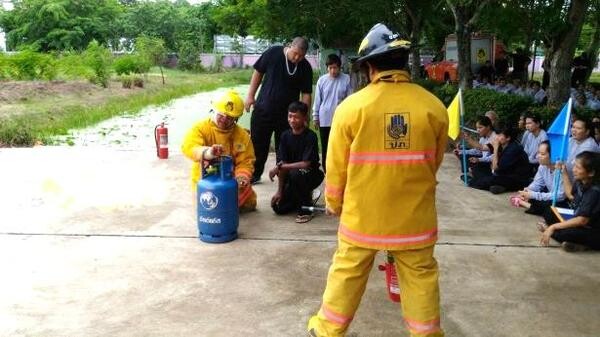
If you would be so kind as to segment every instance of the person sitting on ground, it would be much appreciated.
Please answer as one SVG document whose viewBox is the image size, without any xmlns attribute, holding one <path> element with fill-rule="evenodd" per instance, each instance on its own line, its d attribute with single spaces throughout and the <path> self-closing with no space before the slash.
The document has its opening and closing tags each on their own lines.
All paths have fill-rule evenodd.
<svg viewBox="0 0 600 337">
<path fill-rule="evenodd" d="M 537 223 L 542 235 L 540 243 L 545 246 L 549 245 L 550 238 L 560 242 L 563 249 L 570 252 L 591 249 L 600 250 L 600 154 L 586 151 L 579 154 L 576 158 L 573 169 L 574 183 L 572 183 L 562 164 L 556 165 L 563 171 L 562 175 L 565 193 L 567 197 L 572 203 L 574 213 L 572 218 L 562 221 L 548 208 L 544 215 L 545 222 L 548 226 L 542 223 Z"/>
<path fill-rule="evenodd" d="M 588 108 L 595 111 L 599 111 L 600 109 L 600 88 L 598 89 L 594 89 L 593 87 L 590 89 L 592 93 L 587 101 L 587 108 Z"/>
<path fill-rule="evenodd" d="M 497 130 L 499 125 L 499 121 L 498 114 L 493 110 L 488 110 L 484 115 L 489 118 L 492 124 L 492 128 L 495 130 Z"/>
<path fill-rule="evenodd" d="M 528 84 L 526 81 L 519 81 L 519 87 L 513 91 L 513 94 L 520 95 L 518 96 L 528 97 L 532 98 Z"/>
<path fill-rule="evenodd" d="M 554 170 L 554 163 L 551 163 L 550 158 L 551 149 L 549 141 L 545 140 L 539 144 L 537 156 L 539 161 L 539 167 L 532 182 L 525 188 L 517 193 L 519 194 L 510 198 L 511 204 L 517 207 L 522 207 L 526 208 L 525 213 L 539 215 L 543 215 L 545 209 L 551 205 L 554 194 L 554 176 L 562 173 L 558 170 Z M 564 202 L 565 196 L 561 183 L 556 194 L 557 206 L 564 207 L 568 206 Z"/>
<path fill-rule="evenodd" d="M 531 85 L 531 94 L 533 95 L 533 99 L 535 104 L 545 104 L 547 100 L 546 94 L 539 81 L 533 81 Z"/>
<path fill-rule="evenodd" d="M 517 140 L 520 144 L 521 143 L 525 132 L 527 131 L 526 126 L 526 118 L 528 114 L 526 113 L 522 113 L 519 117 L 519 119 L 517 125 L 517 133 L 518 131 Z"/>
<path fill-rule="evenodd" d="M 531 175 L 527 155 L 520 144 L 516 143 L 516 130 L 510 126 L 502 127 L 496 137 L 491 143 L 493 148 L 491 171 L 481 170 L 477 167 L 473 167 L 473 177 L 469 184 L 471 187 L 484 190 L 488 190 L 494 194 L 499 194 L 507 191 L 517 191 L 528 185 Z"/>
<path fill-rule="evenodd" d="M 476 128 L 477 132 L 480 137 L 478 142 L 472 139 L 466 131 L 463 132 L 461 138 L 465 140 L 469 148 L 464 151 L 467 158 L 470 167 L 480 165 L 489 168 L 491 161 L 491 154 L 489 145 L 496 136 L 496 134 L 493 130 L 492 123 L 488 117 L 482 116 L 477 119 L 476 124 Z M 465 172 L 465 168 L 462 165 L 462 150 L 459 148 L 461 143 L 459 140 L 457 147 L 454 151 L 460 162 L 462 171 L 460 172 Z"/>
<path fill-rule="evenodd" d="M 512 86 L 508 86 L 507 84 L 507 80 L 504 78 L 502 77 L 498 79 L 496 83 L 495 90 L 498 92 L 507 94 L 510 93 Z"/>
<path fill-rule="evenodd" d="M 584 110 L 587 108 L 587 100 L 585 94 L 581 92 L 577 92 L 575 95 L 575 99 L 573 104 L 573 108 L 579 111 Z"/>
<path fill-rule="evenodd" d="M 255 154 L 249 133 L 237 124 L 237 120 L 243 114 L 244 103 L 241 97 L 234 91 L 229 91 L 219 97 L 213 104 L 215 115 L 197 123 L 189 130 L 184 139 L 181 148 L 184 155 L 194 161 L 191 174 L 192 183 L 195 191 L 196 185 L 201 176 L 201 170 L 200 165 L 207 165 L 209 161 L 223 155 L 231 156 L 233 161 L 235 178 L 238 183 L 238 204 L 240 212 L 256 210 L 257 198 L 256 193 L 252 188 L 250 182 L 254 169 Z"/>
<path fill-rule="evenodd" d="M 269 178 L 273 181 L 275 176 L 279 177 L 277 192 L 271 197 L 271 206 L 276 214 L 286 214 L 292 211 L 297 211 L 296 223 L 304 223 L 310 221 L 313 216 L 312 212 L 301 208 L 304 206 L 312 206 L 312 191 L 320 185 L 324 178 L 324 174 L 319 168 L 318 140 L 316 133 L 307 127 L 308 115 L 308 107 L 304 102 L 295 101 L 288 106 L 288 122 L 291 128 L 282 133 L 280 142 L 279 153 L 280 160 L 269 172 Z"/>
<path fill-rule="evenodd" d="M 594 117 L 592 120 L 592 127 L 594 131 L 594 138 L 597 144 L 600 146 L 600 117 Z"/>
<path fill-rule="evenodd" d="M 575 159 L 578 154 L 585 151 L 600 152 L 600 148 L 592 136 L 592 125 L 587 119 L 576 116 L 573 120 L 571 128 L 571 137 L 569 140 L 569 150 L 566 162 L 567 171 L 570 177 L 573 177 L 572 171 Z"/>
<path fill-rule="evenodd" d="M 539 144 L 544 141 L 548 139 L 546 132 L 541 128 L 541 120 L 538 114 L 532 114 L 527 116 L 526 117 L 526 128 L 527 130 L 524 134 L 521 143 L 524 149 L 528 156 L 532 174 L 536 174 L 535 173 L 539 164 L 537 157 Z"/>
</svg>

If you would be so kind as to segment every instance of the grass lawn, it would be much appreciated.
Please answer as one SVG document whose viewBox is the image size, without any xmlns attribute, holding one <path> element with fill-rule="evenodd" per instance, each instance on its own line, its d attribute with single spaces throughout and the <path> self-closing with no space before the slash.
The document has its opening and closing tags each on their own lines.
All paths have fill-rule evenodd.
<svg viewBox="0 0 600 337">
<path fill-rule="evenodd" d="M 165 85 L 162 84 L 160 72 L 157 67 L 144 77 L 144 87 L 131 89 L 122 88 L 120 80 L 114 77 L 108 88 L 101 88 L 83 81 L 23 82 L 0 82 L 0 99 L 3 103 L 0 107 L 0 146 L 30 146 L 36 143 L 48 143 L 51 136 L 66 134 L 67 130 L 87 127 L 101 121 L 123 113 L 136 113 L 146 106 L 165 103 L 173 99 L 203 91 L 209 91 L 221 87 L 249 83 L 252 70 L 234 70 L 221 73 L 205 73 L 201 74 L 165 69 Z"/>
</svg>

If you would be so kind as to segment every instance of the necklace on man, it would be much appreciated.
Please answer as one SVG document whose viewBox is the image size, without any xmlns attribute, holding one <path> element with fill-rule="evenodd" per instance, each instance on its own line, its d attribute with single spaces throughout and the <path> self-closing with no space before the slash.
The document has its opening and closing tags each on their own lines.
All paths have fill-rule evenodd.
<svg viewBox="0 0 600 337">
<path fill-rule="evenodd" d="M 289 50 L 286 48 L 284 48 L 284 54 L 286 67 L 288 75 L 292 76 L 296 73 L 298 65 L 296 63 L 292 72 L 290 72 L 289 63 L 287 56 L 287 54 Z"/>
</svg>

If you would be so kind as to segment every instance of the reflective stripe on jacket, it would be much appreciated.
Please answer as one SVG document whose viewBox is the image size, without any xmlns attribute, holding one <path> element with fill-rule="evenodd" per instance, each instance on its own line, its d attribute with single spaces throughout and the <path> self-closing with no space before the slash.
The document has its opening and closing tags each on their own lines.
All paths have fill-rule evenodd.
<svg viewBox="0 0 600 337">
<path fill-rule="evenodd" d="M 436 172 L 441 164 L 447 143 L 448 115 L 445 107 L 437 98 L 418 85 L 410 83 L 408 72 L 395 70 L 383 72 L 366 87 L 343 101 L 335 113 L 329 140 L 325 193 L 327 206 L 330 210 L 341 212 L 338 235 L 349 242 L 362 247 L 377 249 L 416 249 L 433 245 L 437 240 L 437 218 L 435 204 Z"/>
</svg>

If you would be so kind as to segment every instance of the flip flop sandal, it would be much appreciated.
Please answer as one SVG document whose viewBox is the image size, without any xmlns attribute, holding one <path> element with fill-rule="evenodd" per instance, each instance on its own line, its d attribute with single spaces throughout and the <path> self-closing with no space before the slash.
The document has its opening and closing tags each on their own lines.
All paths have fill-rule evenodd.
<svg viewBox="0 0 600 337">
<path fill-rule="evenodd" d="M 305 214 L 307 215 L 298 215 L 295 220 L 296 223 L 305 223 L 311 221 L 313 217 L 313 215 Z"/>
</svg>

